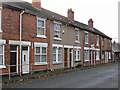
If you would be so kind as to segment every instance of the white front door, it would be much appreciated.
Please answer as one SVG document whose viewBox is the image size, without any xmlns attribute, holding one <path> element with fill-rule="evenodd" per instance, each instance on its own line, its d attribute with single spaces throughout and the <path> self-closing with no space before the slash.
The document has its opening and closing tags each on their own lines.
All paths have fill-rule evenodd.
<svg viewBox="0 0 120 90">
<path fill-rule="evenodd" d="M 22 72 L 23 74 L 28 73 L 29 73 L 29 62 L 28 51 L 22 51 Z"/>
</svg>

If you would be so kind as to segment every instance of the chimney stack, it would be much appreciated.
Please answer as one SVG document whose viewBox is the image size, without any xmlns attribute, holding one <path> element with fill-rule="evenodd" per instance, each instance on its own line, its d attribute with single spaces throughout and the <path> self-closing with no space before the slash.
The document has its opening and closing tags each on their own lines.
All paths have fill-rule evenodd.
<svg viewBox="0 0 120 90">
<path fill-rule="evenodd" d="M 73 12 L 71 8 L 69 9 L 68 10 L 68 18 L 72 21 L 74 21 L 74 10 Z"/>
<path fill-rule="evenodd" d="M 88 24 L 89 27 L 92 28 L 93 28 L 93 23 L 94 23 L 92 19 L 89 19 Z"/>
<path fill-rule="evenodd" d="M 41 0 L 32 0 L 32 5 L 37 8 L 40 9 L 41 9 Z"/>
</svg>

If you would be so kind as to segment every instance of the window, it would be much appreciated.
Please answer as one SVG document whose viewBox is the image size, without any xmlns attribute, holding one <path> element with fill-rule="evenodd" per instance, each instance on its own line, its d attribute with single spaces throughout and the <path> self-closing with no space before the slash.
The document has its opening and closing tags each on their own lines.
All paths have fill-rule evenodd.
<svg viewBox="0 0 120 90">
<path fill-rule="evenodd" d="M 104 48 L 104 38 L 102 38 L 102 45 Z"/>
<path fill-rule="evenodd" d="M 4 65 L 4 45 L 0 45 L 0 65 Z"/>
<path fill-rule="evenodd" d="M 97 35 L 97 46 L 99 46 L 99 35 Z"/>
<path fill-rule="evenodd" d="M 1 27 L 1 21 L 2 9 L 1 11 L 2 8 L 0 6 L 0 32 L 2 32 Z"/>
<path fill-rule="evenodd" d="M 96 51 L 96 60 L 99 60 L 99 51 Z"/>
<path fill-rule="evenodd" d="M 111 59 L 111 52 L 109 52 L 109 59 Z"/>
<path fill-rule="evenodd" d="M 62 48 L 58 47 L 60 48 L 53 47 L 53 62 L 61 62 L 62 58 Z"/>
<path fill-rule="evenodd" d="M 79 31 L 77 30 L 75 30 L 75 40 L 78 41 L 79 41 Z"/>
<path fill-rule="evenodd" d="M 45 37 L 45 19 L 43 19 L 37 18 L 37 36 L 40 37 Z"/>
<path fill-rule="evenodd" d="M 74 53 L 74 61 L 80 61 L 80 50 L 75 50 Z"/>
<path fill-rule="evenodd" d="M 85 32 L 85 44 L 88 44 L 88 34 L 89 33 Z"/>
<path fill-rule="evenodd" d="M 59 38 L 60 38 L 60 33 L 61 29 L 59 28 L 62 27 L 58 24 L 54 24 L 54 37 Z"/>
<path fill-rule="evenodd" d="M 109 40 L 109 48 L 111 48 L 111 40 Z"/>
<path fill-rule="evenodd" d="M 37 65 L 42 64 L 46 63 L 47 65 L 47 47 L 42 47 L 36 46 L 35 49 L 35 64 L 39 64 Z"/>
<path fill-rule="evenodd" d="M 104 50 L 102 53 L 102 60 L 104 60 Z"/>
<path fill-rule="evenodd" d="M 89 61 L 89 50 L 85 50 L 84 53 L 84 59 L 85 61 Z"/>
</svg>

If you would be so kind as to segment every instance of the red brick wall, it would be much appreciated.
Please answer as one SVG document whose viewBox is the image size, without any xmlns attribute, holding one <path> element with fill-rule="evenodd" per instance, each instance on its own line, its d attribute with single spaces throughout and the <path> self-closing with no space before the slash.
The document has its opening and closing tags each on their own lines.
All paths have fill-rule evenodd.
<svg viewBox="0 0 120 90">
<path fill-rule="evenodd" d="M 5 64 L 8 65 L 9 65 L 10 57 L 10 49 L 9 40 L 15 40 L 19 41 L 20 39 L 20 35 L 19 35 L 20 30 L 19 26 L 20 28 L 20 13 L 19 11 L 15 11 L 10 9 L 4 8 L 2 11 L 2 28 L 3 32 L 2 35 L 2 39 L 7 40 L 7 44 L 5 46 Z M 50 28 L 50 21 L 48 20 L 46 20 L 46 34 L 47 38 L 45 39 L 41 38 L 37 38 L 37 20 L 36 16 L 24 13 L 23 15 L 22 28 L 22 41 L 28 41 L 32 43 L 34 42 L 47 43 L 48 43 L 47 54 L 47 62 L 49 62 L 50 52 L 50 34 L 49 36 L 50 30 L 49 32 Z M 29 60 L 30 58 L 29 62 L 31 63 L 34 63 L 34 48 L 33 50 L 31 45 L 30 47 L 30 55 Z M 45 69 L 46 69 L 47 66 L 34 66 L 33 65 L 32 70 Z M 4 73 L 8 72 L 8 68 L 4 69 L 3 70 Z M 20 60 L 18 57 L 18 59 L 19 65 L 20 63 L 19 59 Z M 19 48 L 18 50 L 20 50 Z M 21 56 L 17 56 L 19 57 Z M 20 54 L 20 51 L 19 52 Z M 31 70 L 31 67 L 30 68 Z"/>
</svg>

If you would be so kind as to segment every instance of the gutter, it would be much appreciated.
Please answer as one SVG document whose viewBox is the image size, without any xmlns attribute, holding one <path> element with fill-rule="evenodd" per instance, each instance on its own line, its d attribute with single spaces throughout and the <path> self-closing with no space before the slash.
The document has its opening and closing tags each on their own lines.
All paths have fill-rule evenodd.
<svg viewBox="0 0 120 90">
<path fill-rule="evenodd" d="M 21 50 L 22 52 L 21 47 L 21 43 L 22 31 L 22 15 L 23 15 L 25 11 L 22 11 L 20 14 L 20 75 L 21 77 L 22 73 L 21 69 L 22 71 L 21 66 Z"/>
</svg>

